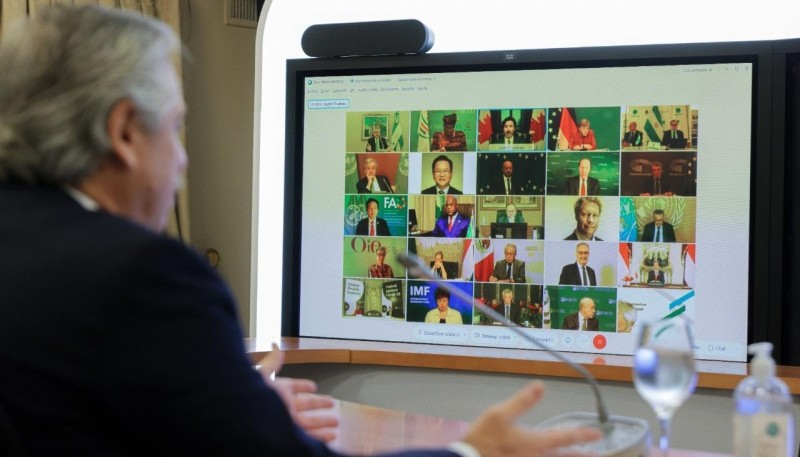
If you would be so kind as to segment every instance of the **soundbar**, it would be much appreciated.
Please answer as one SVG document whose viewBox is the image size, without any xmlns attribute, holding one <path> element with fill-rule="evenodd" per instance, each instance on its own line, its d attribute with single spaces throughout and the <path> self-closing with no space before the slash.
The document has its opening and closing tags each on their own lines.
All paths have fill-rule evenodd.
<svg viewBox="0 0 800 457">
<path fill-rule="evenodd" d="M 309 57 L 334 57 L 421 54 L 431 49 L 434 41 L 434 35 L 421 21 L 412 19 L 383 21 L 325 24 L 313 25 L 306 29 L 301 40 L 302 49 Z"/>
</svg>

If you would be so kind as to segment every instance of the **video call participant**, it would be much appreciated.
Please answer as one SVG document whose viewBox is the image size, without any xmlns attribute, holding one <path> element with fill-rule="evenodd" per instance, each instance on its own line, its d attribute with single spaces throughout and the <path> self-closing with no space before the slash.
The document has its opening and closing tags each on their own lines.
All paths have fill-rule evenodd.
<svg viewBox="0 0 800 457">
<path fill-rule="evenodd" d="M 376 126 L 378 125 L 372 127 L 371 131 L 372 135 L 367 141 L 367 144 L 365 148 L 365 152 L 391 152 L 391 147 L 389 143 L 386 138 L 381 136 L 381 131 L 380 126 Z"/>
<path fill-rule="evenodd" d="M 497 310 L 497 311 L 507 319 L 518 325 L 521 325 L 521 310 L 520 305 L 513 302 L 513 292 L 511 288 L 502 289 L 502 303 Z"/>
<path fill-rule="evenodd" d="M 660 263 L 658 260 L 654 260 L 652 270 L 648 274 L 648 285 L 655 286 L 664 286 L 665 282 L 664 272 L 660 268 Z"/>
<path fill-rule="evenodd" d="M 670 121 L 670 130 L 664 131 L 661 142 L 662 146 L 666 146 L 669 149 L 682 149 L 686 147 L 686 139 L 683 131 L 677 129 L 679 121 L 674 119 Z"/>
<path fill-rule="evenodd" d="M 676 236 L 672 225 L 664 220 L 664 213 L 663 209 L 657 209 L 653 211 L 653 221 L 645 225 L 642 236 L 641 241 L 664 242 L 676 242 Z"/>
<path fill-rule="evenodd" d="M 431 142 L 431 151 L 467 151 L 467 140 L 464 131 L 455 131 L 455 126 L 457 122 L 457 117 L 456 112 L 443 116 L 443 131 L 434 133 Z"/>
<path fill-rule="evenodd" d="M 432 236 L 440 237 L 455 238 L 462 238 L 466 237 L 470 227 L 471 219 L 463 215 L 458 212 L 457 201 L 454 196 L 448 195 L 446 198 L 444 211 L 442 212 L 441 217 L 436 221 Z"/>
<path fill-rule="evenodd" d="M 518 211 L 516 207 L 513 203 L 509 203 L 506 207 L 504 214 L 498 214 L 497 218 L 497 222 L 502 223 L 520 223 L 525 222 L 524 218 L 521 212 Z"/>
<path fill-rule="evenodd" d="M 443 262 L 443 251 L 437 251 L 434 256 L 434 261 L 431 270 L 432 275 L 439 278 L 447 280 L 448 278 L 447 272 Z"/>
<path fill-rule="evenodd" d="M 594 131 L 590 127 L 590 122 L 585 118 L 580 120 L 577 133 L 570 138 L 569 139 L 569 149 L 582 151 L 589 150 L 593 150 L 597 149 Z"/>
<path fill-rule="evenodd" d="M 581 196 L 594 195 L 598 195 L 600 191 L 599 181 L 595 178 L 589 176 L 591 169 L 591 162 L 589 158 L 583 158 L 579 160 L 578 172 L 578 176 L 568 177 L 566 180 L 566 195 L 576 195 Z"/>
<path fill-rule="evenodd" d="M 450 293 L 449 291 L 441 287 L 437 287 L 434 292 L 434 297 L 436 301 L 436 307 L 427 313 L 425 319 L 425 323 L 430 323 L 463 324 L 461 313 L 449 307 Z"/>
<path fill-rule="evenodd" d="M 663 168 L 661 162 L 656 161 L 651 164 L 651 179 L 645 181 L 644 186 L 640 195 L 645 196 L 656 195 L 673 196 L 673 192 L 669 180 L 663 176 Z"/>
<path fill-rule="evenodd" d="M 565 240 L 598 241 L 604 241 L 600 238 L 595 236 L 595 233 L 599 224 L 602 208 L 602 203 L 597 197 L 581 197 L 575 201 L 574 212 L 576 223 L 576 228 L 571 235 L 565 238 Z"/>
<path fill-rule="evenodd" d="M 376 263 L 369 267 L 368 272 L 368 278 L 394 278 L 392 267 L 384 263 L 387 253 L 386 247 L 380 246 L 376 251 Z"/>
<path fill-rule="evenodd" d="M 524 283 L 526 280 L 525 261 L 516 260 L 517 248 L 515 244 L 509 243 L 504 248 L 504 259 L 496 262 L 493 272 L 489 279 L 490 282 L 516 283 Z"/>
<path fill-rule="evenodd" d="M 531 145 L 531 139 L 529 134 L 521 132 L 517 132 L 517 121 L 513 116 L 509 116 L 502 120 L 503 129 L 503 133 L 493 133 L 489 144 L 499 144 L 504 145 L 504 149 L 509 150 L 517 149 Z"/>
<path fill-rule="evenodd" d="M 589 297 L 583 297 L 579 303 L 579 309 L 577 312 L 569 314 L 564 318 L 562 325 L 562 329 L 566 330 L 599 331 L 599 321 L 595 317 L 596 309 L 594 300 Z"/>
<path fill-rule="evenodd" d="M 425 194 L 433 194 L 446 195 L 450 194 L 455 195 L 461 195 L 462 191 L 450 186 L 453 171 L 453 163 L 450 158 L 444 155 L 439 155 L 433 160 L 432 167 L 432 174 L 435 185 L 425 189 L 420 193 Z"/>
<path fill-rule="evenodd" d="M 643 133 L 637 129 L 637 122 L 630 122 L 628 126 L 628 131 L 624 135 L 622 139 L 622 147 L 637 147 L 642 145 L 643 139 Z"/>
<path fill-rule="evenodd" d="M 282 355 L 276 346 L 257 372 L 245 351 L 232 294 L 207 261 L 181 243 L 162 234 L 187 160 L 179 136 L 184 104 L 173 62 L 181 47 L 170 27 L 146 16 L 101 8 L 55 6 L 41 9 L 23 23 L 6 27 L 0 45 L 0 204 L 0 249 L 8 261 L 0 270 L 3 281 L 0 328 L 4 343 L 0 347 L 0 402 L 27 455 L 279 455 L 334 456 L 327 446 L 305 432 L 331 441 L 337 420 L 323 409 L 334 405 L 330 398 L 311 394 L 316 388 L 313 382 L 269 377 L 281 367 Z M 557 447 L 600 438 L 599 430 L 531 432 L 513 425 L 517 417 L 535 405 L 543 395 L 542 383 L 532 383 L 479 417 L 460 442 L 486 457 L 528 451 L 555 452 Z M 410 457 L 471 455 L 463 452 L 417 450 L 401 454 Z"/>
<path fill-rule="evenodd" d="M 393 193 L 394 190 L 391 186 L 387 177 L 382 175 L 377 175 L 377 169 L 378 165 L 376 160 L 372 157 L 364 159 L 365 171 L 365 175 L 356 185 L 358 194 L 371 193 Z"/>
<path fill-rule="evenodd" d="M 590 286 L 597 286 L 595 271 L 587 265 L 589 259 L 590 249 L 588 243 L 579 243 L 576 247 L 576 262 L 563 266 L 559 281 L 559 285 Z"/>
<path fill-rule="evenodd" d="M 356 235 L 369 236 L 391 236 L 391 234 L 387 222 L 383 219 L 378 217 L 378 202 L 373 198 L 369 198 L 366 203 L 367 217 L 360 220 L 357 225 L 356 230 Z"/>
<path fill-rule="evenodd" d="M 514 178 L 514 163 L 509 159 L 502 161 L 501 172 L 491 183 L 489 193 L 492 195 L 517 195 L 527 193 L 527 189 L 524 182 L 523 178 Z"/>
</svg>

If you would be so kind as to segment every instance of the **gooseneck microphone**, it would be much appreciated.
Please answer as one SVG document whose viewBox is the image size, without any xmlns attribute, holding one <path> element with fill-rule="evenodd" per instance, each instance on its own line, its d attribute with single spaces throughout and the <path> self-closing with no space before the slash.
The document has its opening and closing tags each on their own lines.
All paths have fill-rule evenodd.
<svg viewBox="0 0 800 457">
<path fill-rule="evenodd" d="M 383 181 L 387 188 L 389 192 L 390 193 L 394 194 L 395 193 L 386 177 L 383 177 Z"/>
<path fill-rule="evenodd" d="M 397 254 L 397 259 L 407 270 L 410 276 L 435 281 L 440 286 L 467 303 L 471 303 L 484 314 L 498 322 L 528 342 L 541 349 L 578 372 L 590 385 L 596 401 L 597 409 L 597 418 L 588 413 L 573 413 L 555 417 L 537 426 L 541 428 L 560 428 L 572 426 L 599 426 L 606 437 L 601 440 L 576 446 L 577 450 L 603 456 L 634 457 L 645 455 L 650 441 L 649 424 L 642 419 L 613 416 L 609 417 L 608 412 L 594 377 L 586 368 L 570 360 L 564 355 L 522 331 L 516 324 L 460 289 L 432 275 L 429 268 L 416 255 Z"/>
</svg>

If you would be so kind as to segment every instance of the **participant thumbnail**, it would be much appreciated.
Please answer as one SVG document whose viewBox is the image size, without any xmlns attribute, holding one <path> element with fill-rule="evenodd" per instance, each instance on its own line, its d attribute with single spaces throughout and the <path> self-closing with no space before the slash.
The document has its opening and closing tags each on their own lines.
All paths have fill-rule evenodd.
<svg viewBox="0 0 800 457">
<path fill-rule="evenodd" d="M 695 280 L 695 244 L 663 243 L 619 243 L 618 278 L 618 287 L 633 288 L 648 288 L 687 289 L 694 288 Z"/>
<path fill-rule="evenodd" d="M 486 109 L 478 111 L 478 150 L 485 151 L 545 150 L 546 124 L 546 116 L 544 108 L 528 108 L 526 109 Z"/>
<path fill-rule="evenodd" d="M 619 154 L 597 153 L 591 153 L 577 154 L 569 153 L 549 153 L 547 159 L 547 195 L 592 196 L 596 195 L 613 196 L 619 195 Z"/>
<path fill-rule="evenodd" d="M 406 238 L 390 237 L 345 236 L 343 240 L 343 277 L 391 278 L 405 278 L 405 269 L 397 259 L 397 255 L 406 253 Z"/>
<path fill-rule="evenodd" d="M 621 140 L 622 148 L 627 150 L 697 149 L 698 139 L 697 133 L 698 115 L 698 110 L 690 105 L 645 105 L 622 107 L 622 124 Z"/>
<path fill-rule="evenodd" d="M 377 195 L 373 196 L 363 195 L 345 195 L 344 200 L 344 235 L 360 235 L 373 237 L 390 236 L 405 237 L 408 231 L 407 218 L 408 197 L 404 195 Z"/>
<path fill-rule="evenodd" d="M 345 151 L 350 152 L 408 152 L 410 148 L 407 133 L 409 131 L 410 111 L 380 111 L 360 112 L 352 111 L 346 113 L 346 144 Z"/>
<path fill-rule="evenodd" d="M 408 243 L 408 253 L 417 255 L 425 265 L 430 268 L 430 273 L 439 278 L 446 280 L 471 280 L 473 275 L 473 257 L 471 245 L 472 240 L 437 238 L 409 238 Z"/>
<path fill-rule="evenodd" d="M 621 289 L 618 294 L 617 331 L 621 333 L 632 333 L 636 331 L 636 322 L 652 322 L 663 319 L 671 318 L 681 314 L 691 318 L 695 315 L 694 291 L 641 289 Z"/>
<path fill-rule="evenodd" d="M 479 236 L 485 238 L 516 239 L 544 239 L 544 206 L 545 198 L 540 196 L 478 196 L 477 201 L 477 220 Z"/>
<path fill-rule="evenodd" d="M 392 193 L 405 193 L 408 187 L 408 158 L 398 153 L 346 153 L 345 158 L 345 193 L 373 194 Z"/>
<path fill-rule="evenodd" d="M 416 218 L 417 226 L 416 236 L 429 236 L 447 238 L 474 238 L 474 230 L 472 220 L 475 213 L 475 196 L 437 195 L 426 196 L 420 195 L 413 195 L 409 197 L 411 211 L 412 209 Z"/>
<path fill-rule="evenodd" d="M 544 153 L 504 153 L 480 153 L 477 157 L 477 193 L 483 195 L 544 195 L 545 189 L 545 176 L 546 162 Z"/>
<path fill-rule="evenodd" d="M 342 315 L 348 317 L 356 317 L 360 316 L 389 318 L 405 320 L 404 298 L 406 285 L 406 280 L 388 279 L 373 279 L 343 278 L 343 300 Z"/>
<path fill-rule="evenodd" d="M 665 243 L 694 243 L 696 238 L 696 198 L 692 197 L 620 197 L 620 241 L 639 241 Z"/>
<path fill-rule="evenodd" d="M 408 280 L 408 295 L 407 318 L 408 322 L 422 322 L 436 324 L 470 324 L 472 320 L 472 305 L 471 300 L 463 300 L 457 296 L 453 295 L 436 281 L 426 281 Z M 449 286 L 460 289 L 471 297 L 473 292 L 473 284 L 469 282 L 448 282 Z"/>
<path fill-rule="evenodd" d="M 552 108 L 548 109 L 548 151 L 618 151 L 620 143 L 618 135 L 620 122 L 620 107 L 616 107 Z"/>
<path fill-rule="evenodd" d="M 544 277 L 543 271 L 544 267 L 544 241 L 497 240 L 481 239 L 474 242 L 475 281 L 484 282 L 513 283 L 527 283 L 542 284 Z"/>
<path fill-rule="evenodd" d="M 547 297 L 544 302 L 549 304 L 549 323 L 551 329 L 611 332 L 615 332 L 617 327 L 617 319 L 616 288 L 598 288 L 555 286 L 546 286 Z M 547 322 L 547 309 L 548 305 L 545 305 L 545 322 Z"/>
<path fill-rule="evenodd" d="M 619 199 L 612 197 L 566 197 L 554 196 L 547 198 L 547 206 L 545 216 L 547 223 L 546 240 L 612 241 L 616 241 L 619 233 Z"/>
<path fill-rule="evenodd" d="M 652 151 L 650 152 L 623 152 L 621 156 L 620 179 L 621 195 L 628 196 L 647 196 L 651 195 L 674 196 L 696 196 L 697 180 L 697 151 Z"/>
<path fill-rule="evenodd" d="M 476 110 L 425 110 L 411 112 L 411 151 L 421 152 L 475 151 L 477 131 L 476 126 Z"/>
<path fill-rule="evenodd" d="M 618 254 L 616 243 L 587 242 L 583 241 L 555 241 L 546 243 L 545 254 L 547 261 L 547 268 L 545 274 L 545 284 L 552 284 L 593 287 L 598 286 L 615 287 L 617 283 Z"/>
<path fill-rule="evenodd" d="M 446 154 L 426 154 L 419 158 L 419 178 L 420 187 L 412 186 L 412 193 L 420 193 L 424 195 L 436 195 L 442 192 L 447 195 L 462 195 L 465 181 L 465 173 L 464 160 L 465 154 L 457 153 L 450 153 Z M 474 181 L 474 175 L 469 177 Z"/>
<path fill-rule="evenodd" d="M 475 299 L 481 303 L 490 307 L 494 311 L 521 327 L 534 328 L 542 328 L 542 294 L 543 286 L 526 284 L 494 284 L 480 283 L 475 285 Z M 502 325 L 501 323 L 475 308 L 473 312 L 472 324 L 477 325 Z"/>
</svg>

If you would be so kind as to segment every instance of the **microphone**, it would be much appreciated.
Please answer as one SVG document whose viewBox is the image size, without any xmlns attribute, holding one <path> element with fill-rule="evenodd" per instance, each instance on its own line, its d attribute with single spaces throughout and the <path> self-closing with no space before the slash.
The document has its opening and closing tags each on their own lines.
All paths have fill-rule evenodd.
<svg viewBox="0 0 800 457">
<path fill-rule="evenodd" d="M 539 428 L 558 428 L 582 426 L 598 426 L 606 437 L 595 442 L 576 445 L 576 449 L 605 456 L 635 456 L 646 455 L 650 444 L 649 423 L 643 419 L 614 416 L 609 415 L 595 378 L 585 367 L 574 362 L 559 352 L 524 332 L 513 322 L 460 289 L 432 275 L 427 266 L 416 255 L 399 253 L 396 258 L 407 269 L 409 276 L 432 280 L 465 302 L 471 303 L 485 315 L 498 322 L 526 341 L 543 350 L 576 371 L 589 383 L 596 401 L 597 416 L 587 413 L 576 412 L 558 416 L 538 425 Z"/>
<path fill-rule="evenodd" d="M 385 184 L 390 193 L 394 194 L 395 193 L 392 189 L 390 183 L 389 183 L 387 178 L 385 177 L 383 177 L 384 184 Z"/>
</svg>

